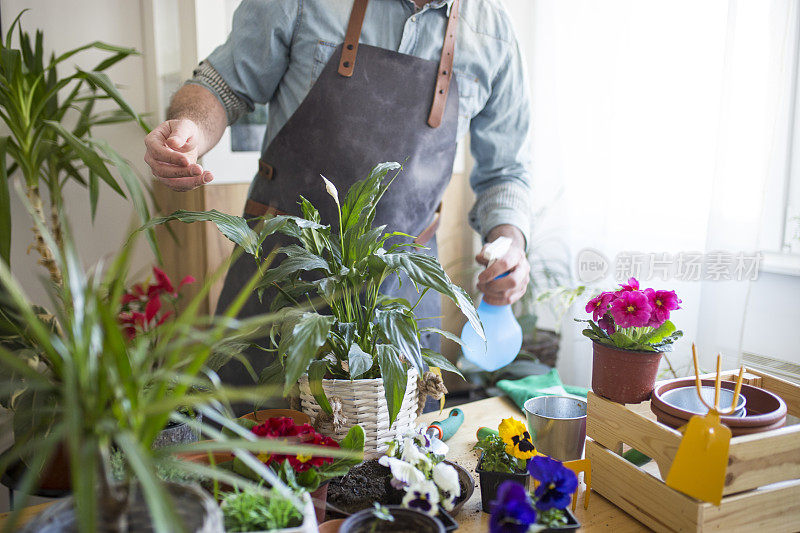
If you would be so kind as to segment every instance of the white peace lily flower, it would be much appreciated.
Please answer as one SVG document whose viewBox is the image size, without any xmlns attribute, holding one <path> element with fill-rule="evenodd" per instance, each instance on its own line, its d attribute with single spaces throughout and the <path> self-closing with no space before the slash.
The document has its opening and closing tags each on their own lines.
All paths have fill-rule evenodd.
<svg viewBox="0 0 800 533">
<path fill-rule="evenodd" d="M 322 175 L 320 175 L 323 180 L 325 184 L 326 190 L 328 194 L 332 196 L 337 204 L 339 205 L 338 191 L 334 184 Z"/>
<path fill-rule="evenodd" d="M 412 509 L 434 516 L 438 514 L 439 494 L 435 484 L 429 480 L 425 480 L 421 483 L 412 485 L 406 489 L 406 494 L 402 501 L 402 505 L 407 508 Z"/>
<path fill-rule="evenodd" d="M 390 468 L 393 477 L 406 485 L 416 485 L 426 481 L 424 474 L 412 464 L 402 460 L 384 455 L 378 460 L 379 464 Z"/>
<path fill-rule="evenodd" d="M 439 463 L 435 465 L 433 472 L 433 480 L 436 485 L 443 496 L 442 504 L 448 512 L 453 508 L 455 499 L 460 495 L 460 485 L 457 471 L 451 465 L 444 463 Z"/>
</svg>

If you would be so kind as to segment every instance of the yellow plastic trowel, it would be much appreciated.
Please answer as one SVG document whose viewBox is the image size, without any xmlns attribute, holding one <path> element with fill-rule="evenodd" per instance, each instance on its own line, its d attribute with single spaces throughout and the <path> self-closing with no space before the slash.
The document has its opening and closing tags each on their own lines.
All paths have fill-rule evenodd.
<svg viewBox="0 0 800 533">
<path fill-rule="evenodd" d="M 719 407 L 719 400 L 721 381 L 720 367 L 721 363 L 721 355 L 717 356 L 714 406 L 709 406 L 703 398 L 696 349 L 693 343 L 692 347 L 696 381 L 697 393 L 701 401 L 709 410 L 706 416 L 693 415 L 686 427 L 684 434 L 666 479 L 666 485 L 689 496 L 720 506 L 728 462 L 731 430 L 721 423 L 720 416 L 732 414 L 738 401 L 742 382 L 744 367 L 740 368 L 730 409 L 723 412 Z"/>
</svg>

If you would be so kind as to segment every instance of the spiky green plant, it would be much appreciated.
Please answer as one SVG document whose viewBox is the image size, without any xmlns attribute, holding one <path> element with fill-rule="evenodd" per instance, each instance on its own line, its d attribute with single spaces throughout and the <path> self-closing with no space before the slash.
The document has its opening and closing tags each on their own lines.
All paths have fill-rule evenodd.
<svg viewBox="0 0 800 533">
<path fill-rule="evenodd" d="M 63 206 L 63 188 L 72 181 L 88 188 L 92 220 L 96 214 L 100 179 L 121 197 L 129 197 L 142 221 L 149 219 L 150 214 L 146 198 L 148 191 L 126 160 L 105 141 L 92 135 L 96 126 L 134 121 L 147 133 L 148 126 L 123 97 L 104 70 L 137 53 L 133 50 L 96 41 L 45 59 L 43 32 L 37 31 L 34 37 L 22 30 L 20 19 L 24 11 L 10 25 L 4 42 L 0 41 L 0 117 L 11 133 L 0 138 L 0 259 L 10 263 L 11 226 L 9 178 L 18 172 L 24 181 L 26 195 L 33 208 L 33 216 L 37 221 L 33 228 L 35 249 L 53 281 L 60 284 L 62 276 L 54 256 L 55 250 L 49 247 L 38 228 L 49 224 L 55 247 L 62 245 L 62 230 L 59 215 Z M 90 49 L 100 50 L 109 54 L 91 70 L 75 68 L 67 76 L 58 72 L 71 57 Z M 100 101 L 114 103 L 113 109 L 99 111 L 95 108 Z M 42 203 L 42 188 L 48 191 L 49 210 Z M 16 28 L 19 42 L 17 49 L 11 45 Z M 154 235 L 149 234 L 148 238 L 156 254 Z M 112 174 L 110 167 L 118 171 L 121 181 Z M 123 191 L 122 183 L 129 193 Z"/>
<path fill-rule="evenodd" d="M 222 269 L 212 276 L 180 315 L 162 327 L 156 343 L 142 335 L 127 342 L 117 318 L 132 247 L 131 243 L 111 262 L 85 273 L 65 226 L 63 246 L 56 246 L 48 229 L 41 222 L 38 229 L 54 253 L 53 259 L 63 275 L 63 285 L 50 284 L 55 325 L 41 318 L 4 262 L 0 261 L 0 287 L 5 298 L 6 327 L 25 340 L 23 349 L 13 349 L 0 344 L 0 390 L 4 395 L 24 385 L 26 400 L 16 402 L 14 420 L 29 420 L 28 430 L 15 432 L 16 443 L 0 461 L 0 475 L 16 459 L 25 458 L 29 468 L 19 487 L 20 501 L 6 528 L 10 531 L 41 469 L 61 442 L 66 446 L 79 531 L 121 531 L 134 484 L 140 485 L 156 532 L 181 531 L 171 498 L 157 474 L 156 464 L 169 459 L 171 466 L 244 488 L 254 483 L 221 468 L 174 460 L 175 453 L 229 450 L 289 498 L 294 498 L 280 480 L 249 452 L 315 454 L 316 448 L 257 438 L 221 413 L 229 401 L 253 400 L 270 393 L 269 387 L 231 388 L 220 385 L 206 365 L 215 346 L 229 338 L 241 343 L 270 325 L 275 317 L 265 315 L 246 320 L 232 318 L 256 285 L 258 276 L 248 282 L 225 316 L 199 317 L 198 310 L 211 285 L 222 275 Z M 195 425 L 210 441 L 152 449 L 153 440 L 170 419 Z M 126 482 L 115 483 L 111 458 L 113 450 L 120 450 L 130 471 Z M 181 406 L 202 413 L 205 421 L 190 420 L 178 413 Z M 325 449 L 325 456 L 352 457 L 350 451 Z M 208 420 L 229 430 L 223 435 Z M 52 399 L 47 408 L 36 398 Z M 31 365 L 31 352 L 37 357 L 38 366 Z"/>
</svg>

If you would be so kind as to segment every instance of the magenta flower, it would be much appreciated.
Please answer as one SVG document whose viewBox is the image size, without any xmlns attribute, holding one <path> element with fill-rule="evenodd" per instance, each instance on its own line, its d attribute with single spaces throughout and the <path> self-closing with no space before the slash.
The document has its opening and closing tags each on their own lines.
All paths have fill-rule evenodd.
<svg viewBox="0 0 800 533">
<path fill-rule="evenodd" d="M 652 309 L 647 297 L 643 292 L 636 290 L 622 292 L 617 299 L 613 301 L 609 312 L 617 325 L 622 328 L 647 326 L 650 320 Z M 635 282 L 636 280 L 632 278 L 630 279 Z"/>
<path fill-rule="evenodd" d="M 680 308 L 679 304 L 682 302 L 674 291 L 655 291 L 652 289 L 647 289 L 643 292 L 647 295 L 649 303 L 652 308 L 652 313 L 648 326 L 658 327 L 670 318 L 670 311 L 675 310 Z"/>
<path fill-rule="evenodd" d="M 621 288 L 619 292 L 623 292 L 638 291 L 639 289 L 639 283 L 637 279 L 633 277 L 630 277 L 627 284 L 620 284 Z"/>
<path fill-rule="evenodd" d="M 609 305 L 614 298 L 614 294 L 610 292 L 604 292 L 588 301 L 585 309 L 587 313 L 592 313 L 593 321 L 598 321 L 608 310 Z"/>
<path fill-rule="evenodd" d="M 602 317 L 598 322 L 598 326 L 608 334 L 610 335 L 615 332 L 615 328 L 612 322 L 608 318 Z"/>
</svg>

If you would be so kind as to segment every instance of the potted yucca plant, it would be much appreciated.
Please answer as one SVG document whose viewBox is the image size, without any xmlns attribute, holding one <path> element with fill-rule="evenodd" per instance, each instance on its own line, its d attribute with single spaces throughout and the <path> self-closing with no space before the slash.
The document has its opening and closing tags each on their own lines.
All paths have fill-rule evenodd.
<svg viewBox="0 0 800 533">
<path fill-rule="evenodd" d="M 24 9 L 7 29 L 5 41 L 0 41 L 0 116 L 9 133 L 0 137 L 0 258 L 10 264 L 11 223 L 9 179 L 19 174 L 34 218 L 32 247 L 54 283 L 60 284 L 62 275 L 54 258 L 55 248 L 62 246 L 63 233 L 59 214 L 64 208 L 63 190 L 68 184 L 76 183 L 88 189 L 90 210 L 93 220 L 97 207 L 101 179 L 119 196 L 130 198 L 137 213 L 143 222 L 151 218 L 147 200 L 150 191 L 125 159 L 104 140 L 93 135 L 95 127 L 135 121 L 146 133 L 150 128 L 125 99 L 104 71 L 131 56 L 137 54 L 136 50 L 96 41 L 46 58 L 44 52 L 44 34 L 38 30 L 34 36 L 22 30 L 21 19 Z M 107 54 L 93 69 L 73 68 L 65 75 L 65 62 L 90 49 Z M 42 236 L 39 226 L 49 227 L 53 237 L 51 247 Z M 65 119 L 68 113 L 77 115 L 73 126 L 68 127 Z M 157 256 L 154 233 L 146 235 Z M 18 47 L 11 46 L 16 29 Z M 104 110 L 96 109 L 98 102 L 103 102 Z M 112 174 L 111 167 L 117 170 L 119 178 Z"/>
<path fill-rule="evenodd" d="M 221 231 L 260 263 L 263 259 L 259 245 L 267 235 L 277 232 L 296 238 L 298 244 L 289 244 L 276 251 L 286 257 L 276 267 L 264 270 L 258 289 L 275 288 L 279 291 L 270 308 L 283 318 L 271 328 L 278 358 L 262 372 L 261 381 L 281 385 L 286 396 L 291 394 L 299 382 L 301 409 L 311 415 L 318 430 L 339 440 L 345 437 L 346 425 L 361 424 L 366 434 L 365 451 L 375 451 L 390 440 L 401 436 L 413 428 L 418 409 L 417 382 L 429 366 L 458 373 L 456 367 L 440 354 L 420 347 L 420 331 L 432 331 L 460 343 L 456 336 L 436 328 L 419 328 L 413 302 L 382 295 L 380 286 L 391 276 L 404 272 L 422 294 L 432 289 L 454 301 L 481 336 L 484 332 L 468 294 L 449 279 L 436 258 L 411 250 L 409 243 L 387 244 L 392 237 L 411 237 L 392 228 L 373 227 L 376 207 L 391 183 L 386 174 L 401 167 L 398 163 L 382 163 L 373 168 L 368 177 L 353 184 L 342 201 L 334 185 L 323 177 L 321 182 L 337 206 L 338 221 L 321 221 L 319 211 L 304 198 L 299 197 L 302 217 L 279 215 L 268 219 L 253 231 L 244 219 L 215 212 L 180 211 L 151 221 L 145 228 L 172 220 L 215 222 Z"/>
<path fill-rule="evenodd" d="M 102 264 L 87 274 L 75 253 L 65 224 L 63 247 L 53 247 L 55 264 L 64 275 L 62 285 L 49 284 L 54 304 L 55 327 L 38 315 L 4 262 L 0 261 L 0 285 L 4 299 L 3 311 L 14 319 L 16 333 L 36 348 L 37 365 L 32 365 L 30 350 L 0 347 L 0 389 L 6 391 L 21 387 L 52 400 L 46 433 L 34 425 L 29 432 L 17 435 L 13 447 L 0 459 L 0 474 L 16 459 L 26 455 L 32 464 L 18 486 L 21 500 L 10 518 L 12 527 L 37 480 L 38 467 L 49 461 L 60 442 L 65 443 L 72 484 L 72 497 L 58 502 L 26 526 L 28 531 L 39 531 L 47 525 L 49 531 L 124 531 L 145 529 L 166 532 L 185 530 L 222 531 L 222 517 L 214 499 L 195 486 L 165 483 L 156 475 L 158 463 L 169 460 L 173 467 L 243 488 L 258 485 L 227 470 L 174 459 L 176 454 L 230 450 L 272 486 L 294 500 L 299 510 L 305 507 L 269 469 L 247 450 L 259 453 L 317 453 L 315 446 L 258 439 L 224 414 L 224 405 L 232 400 L 253 399 L 269 393 L 267 386 L 236 389 L 218 386 L 206 364 L 219 343 L 244 342 L 270 324 L 275 317 L 266 315 L 241 321 L 232 318 L 251 292 L 257 277 L 248 284 L 231 307 L 228 316 L 198 317 L 198 305 L 219 273 L 212 277 L 178 317 L 164 324 L 155 343 L 143 335 L 128 341 L 117 316 L 131 253 L 130 245 L 104 269 Z M 176 410 L 184 405 L 232 432 L 228 434 L 197 418 L 191 422 L 204 436 L 216 439 L 152 449 L 155 438 L 170 419 L 185 423 L 187 419 Z M 112 475 L 111 458 L 115 450 L 124 454 L 127 473 L 120 482 Z M 36 420 L 41 413 L 33 401 L 17 406 L 15 416 Z M 40 224 L 38 229 L 48 245 L 55 244 L 47 228 Z M 354 454 L 341 450 L 326 450 L 325 456 L 349 457 Z"/>
<path fill-rule="evenodd" d="M 582 320 L 589 325 L 582 333 L 593 341 L 592 389 L 596 394 L 619 403 L 638 403 L 648 400 L 653 390 L 662 354 L 672 349 L 672 344 L 683 335 L 669 319 L 672 311 L 679 309 L 681 301 L 673 290 L 640 289 L 639 281 L 632 277 L 616 291 L 604 292 L 587 302 L 586 311 L 592 315 L 592 320 Z"/>
</svg>

